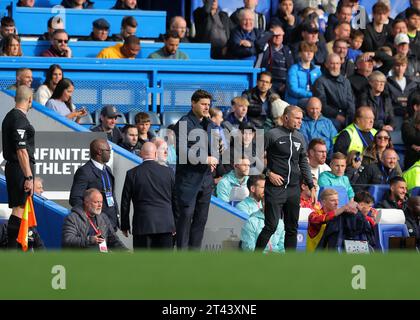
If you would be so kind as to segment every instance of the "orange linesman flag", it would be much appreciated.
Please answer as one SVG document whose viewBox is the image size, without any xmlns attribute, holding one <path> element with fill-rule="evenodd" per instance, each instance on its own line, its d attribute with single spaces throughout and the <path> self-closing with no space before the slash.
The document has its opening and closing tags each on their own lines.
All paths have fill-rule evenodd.
<svg viewBox="0 0 420 320">
<path fill-rule="evenodd" d="M 22 217 L 18 235 L 17 242 L 21 244 L 22 248 L 23 251 L 27 251 L 28 247 L 28 236 L 29 228 L 37 225 L 36 220 L 32 197 L 28 196 L 26 201 L 25 204 L 24 212 Z"/>
</svg>

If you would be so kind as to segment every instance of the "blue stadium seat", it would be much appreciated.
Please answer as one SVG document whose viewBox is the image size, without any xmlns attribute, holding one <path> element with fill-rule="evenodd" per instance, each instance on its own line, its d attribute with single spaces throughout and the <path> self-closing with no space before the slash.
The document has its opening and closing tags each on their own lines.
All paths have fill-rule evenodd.
<svg viewBox="0 0 420 320">
<path fill-rule="evenodd" d="M 370 193 L 374 199 L 375 206 L 380 202 L 383 200 L 385 194 L 389 189 L 389 185 L 371 185 L 368 190 L 369 194 Z"/>
<path fill-rule="evenodd" d="M 380 223 L 375 226 L 376 243 L 379 244 L 380 248 L 383 252 L 388 251 L 389 247 L 389 238 L 392 237 L 409 237 L 409 235 L 407 227 L 405 224 L 382 224 Z"/>
<path fill-rule="evenodd" d="M 79 124 L 84 125 L 93 125 L 94 123 L 93 119 L 90 113 L 87 114 L 87 115 L 81 118 Z"/>
<path fill-rule="evenodd" d="M 297 250 L 300 251 L 306 251 L 306 243 L 308 226 L 308 222 L 299 222 L 298 225 L 297 244 Z"/>
<path fill-rule="evenodd" d="M 412 189 L 411 192 L 411 196 L 420 196 L 420 187 L 416 187 Z"/>
<path fill-rule="evenodd" d="M 241 202 L 242 201 L 230 201 L 229 204 L 234 207 L 237 207 L 235 206 Z"/>
<path fill-rule="evenodd" d="M 162 123 L 164 127 L 168 127 L 169 125 L 177 123 L 180 118 L 184 115 L 185 115 L 185 112 L 169 111 L 165 112 L 164 112 L 162 116 Z"/>
<path fill-rule="evenodd" d="M 337 206 L 341 207 L 345 205 L 349 202 L 347 191 L 344 187 L 340 186 L 321 186 L 319 190 L 319 199 L 320 201 L 320 196 L 323 190 L 326 189 L 333 189 L 337 191 L 339 196 L 339 205 Z"/>
</svg>

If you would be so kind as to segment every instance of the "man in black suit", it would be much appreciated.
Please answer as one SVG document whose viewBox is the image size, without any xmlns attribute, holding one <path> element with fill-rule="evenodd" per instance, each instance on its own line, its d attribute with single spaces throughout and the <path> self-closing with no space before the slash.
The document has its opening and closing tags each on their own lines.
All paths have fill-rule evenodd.
<svg viewBox="0 0 420 320">
<path fill-rule="evenodd" d="M 72 207 L 77 205 L 82 206 L 83 204 L 83 195 L 85 190 L 92 188 L 100 190 L 104 200 L 103 211 L 108 217 L 115 231 L 119 228 L 119 212 L 114 190 L 114 177 L 109 166 L 105 164 L 110 160 L 111 148 L 107 141 L 104 139 L 94 139 L 90 145 L 90 155 L 91 159 L 77 170 L 74 176 L 69 202 Z"/>
<path fill-rule="evenodd" d="M 121 229 L 126 238 L 130 232 L 130 221 L 129 217 L 130 207 L 130 201 L 133 202 L 134 209 L 132 225 L 133 243 L 133 248 L 169 249 L 173 247 L 173 234 L 175 234 L 175 220 L 174 216 L 175 204 L 174 192 L 175 178 L 173 172 L 170 168 L 163 166 L 156 162 L 156 156 L 157 150 L 155 144 L 151 142 L 146 142 L 141 149 L 140 155 L 144 162 L 127 172 L 123 189 L 121 201 Z"/>
<path fill-rule="evenodd" d="M 198 90 L 191 96 L 192 109 L 189 113 L 181 118 L 175 126 L 174 131 L 176 135 L 177 156 L 175 193 L 176 192 L 179 215 L 176 222 L 177 248 L 182 249 L 190 248 L 199 249 L 201 246 L 204 230 L 207 220 L 213 186 L 212 170 L 214 171 L 218 162 L 216 158 L 209 155 L 209 147 L 207 143 L 207 128 L 211 121 L 209 118 L 209 109 L 212 98 L 211 94 L 203 90 Z M 191 136 L 196 137 L 191 140 Z"/>
</svg>

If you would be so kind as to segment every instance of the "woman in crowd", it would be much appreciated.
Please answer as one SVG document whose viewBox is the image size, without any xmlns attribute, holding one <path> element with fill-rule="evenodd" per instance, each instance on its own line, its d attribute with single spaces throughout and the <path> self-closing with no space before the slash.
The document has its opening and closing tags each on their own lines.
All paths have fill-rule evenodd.
<svg viewBox="0 0 420 320">
<path fill-rule="evenodd" d="M 61 3 L 61 4 L 64 8 L 77 9 L 92 9 L 94 4 L 94 3 L 89 0 L 63 0 Z"/>
<path fill-rule="evenodd" d="M 113 8 L 111 9 L 126 10 L 134 10 L 139 9 L 137 4 L 137 0 L 117 0 Z"/>
<path fill-rule="evenodd" d="M 63 71 L 60 65 L 54 64 L 49 67 L 46 73 L 46 78 L 43 84 L 37 89 L 34 100 L 45 106 L 47 102 L 51 97 L 58 83 L 64 76 Z"/>
<path fill-rule="evenodd" d="M 87 113 L 86 109 L 76 110 L 72 102 L 72 95 L 74 91 L 74 86 L 73 82 L 69 79 L 63 77 L 58 83 L 51 97 L 46 104 L 46 107 L 57 112 L 59 114 L 68 118 L 69 119 L 74 120 L 78 123 L 82 117 L 84 117 Z"/>
<path fill-rule="evenodd" d="M 380 162 L 382 155 L 383 151 L 389 148 L 394 149 L 394 146 L 392 142 L 391 137 L 388 131 L 383 129 L 378 131 L 374 137 L 373 143 L 368 147 L 364 150 L 363 155 L 362 166 L 366 167 L 367 165 Z M 401 175 L 402 171 L 400 166 L 398 162 L 397 163 L 396 170 L 399 175 Z"/>
<path fill-rule="evenodd" d="M 1 55 L 6 56 L 10 56 L 15 57 L 22 56 L 21 43 L 19 36 L 14 34 L 10 34 L 4 38 L 2 50 L 3 54 Z"/>
</svg>

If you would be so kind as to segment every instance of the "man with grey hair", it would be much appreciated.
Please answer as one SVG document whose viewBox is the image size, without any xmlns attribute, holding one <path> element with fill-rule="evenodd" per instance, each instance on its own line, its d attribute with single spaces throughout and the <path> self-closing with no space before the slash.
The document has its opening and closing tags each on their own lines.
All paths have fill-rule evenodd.
<svg viewBox="0 0 420 320">
<path fill-rule="evenodd" d="M 6 161 L 5 170 L 5 175 L 7 187 L 9 208 L 13 209 L 8 224 L 8 247 L 15 249 L 21 247 L 16 240 L 17 238 L 26 200 L 28 196 L 32 196 L 34 188 L 33 182 L 35 162 L 34 152 L 35 150 L 35 130 L 27 118 L 27 114 L 32 105 L 33 97 L 32 89 L 24 85 L 17 87 L 15 99 L 16 106 L 7 113 L 2 123 L 2 140 L 3 156 Z"/>
<path fill-rule="evenodd" d="M 83 191 L 83 204 L 73 207 L 71 213 L 65 217 L 62 230 L 62 245 L 64 248 L 79 249 L 93 249 L 99 246 L 98 250 L 102 252 L 107 252 L 108 248 L 127 249 L 115 233 L 111 224 L 106 214 L 102 214 L 103 200 L 102 193 L 97 189 L 91 188 Z"/>
<path fill-rule="evenodd" d="M 311 197 L 313 204 L 316 199 L 316 190 L 313 183 L 312 176 L 307 157 L 304 137 L 297 131 L 301 126 L 303 115 L 303 110 L 295 106 L 287 106 L 284 112 L 282 126 L 275 127 L 266 133 L 264 146 L 267 154 L 267 163 L 265 193 L 265 225 L 258 237 L 256 247 L 262 251 L 266 246 L 271 236 L 276 230 L 281 214 L 285 227 L 285 246 L 286 250 L 295 250 L 297 245 L 297 229 L 299 216 L 300 202 L 300 178 L 302 173 L 305 182 L 311 191 Z"/>
<path fill-rule="evenodd" d="M 348 124 L 352 122 L 355 111 L 355 104 L 350 82 L 341 73 L 341 59 L 339 55 L 334 53 L 328 55 L 325 64 L 326 71 L 323 76 L 319 77 L 315 83 L 313 89 L 313 95 L 321 100 L 323 108 L 323 114 L 332 121 L 338 132 Z"/>
<path fill-rule="evenodd" d="M 370 106 L 374 113 L 375 117 L 375 121 L 373 127 L 378 130 L 383 129 L 389 131 L 393 131 L 394 123 L 394 110 L 392 104 L 392 100 L 388 92 L 385 88 L 387 81 L 385 76 L 382 72 L 378 71 L 374 71 L 368 78 L 369 87 L 365 89 L 360 98 L 360 105 L 366 106 Z"/>
<path fill-rule="evenodd" d="M 272 33 L 264 33 L 264 31 L 256 28 L 254 26 L 255 13 L 249 9 L 242 9 L 239 13 L 239 25 L 232 30 L 228 43 L 228 55 L 234 59 L 251 60 L 255 62 L 257 54 L 263 51 L 263 48 L 265 44 L 272 35 Z"/>
<path fill-rule="evenodd" d="M 29 87 L 27 88 L 31 88 L 33 77 L 31 69 L 27 68 L 20 68 L 16 70 L 16 83 L 12 85 L 7 88 L 9 90 L 16 90 L 19 86 L 23 85 Z"/>
<path fill-rule="evenodd" d="M 254 14 L 254 23 L 255 27 L 259 29 L 264 30 L 266 29 L 266 19 L 263 13 L 258 12 L 257 13 L 256 8 L 258 4 L 258 0 L 243 0 L 244 6 L 244 7 L 239 8 L 231 14 L 230 18 L 231 22 L 234 27 L 238 26 L 240 24 L 240 20 L 239 15 L 242 9 L 247 9 L 251 10 Z"/>
</svg>

